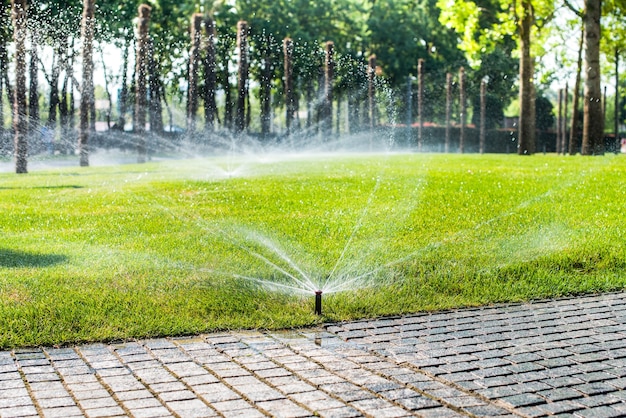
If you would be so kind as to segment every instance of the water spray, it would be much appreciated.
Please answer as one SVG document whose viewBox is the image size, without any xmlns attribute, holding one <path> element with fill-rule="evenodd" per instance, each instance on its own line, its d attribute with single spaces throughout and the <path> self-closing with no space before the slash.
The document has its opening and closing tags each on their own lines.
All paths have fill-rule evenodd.
<svg viewBox="0 0 626 418">
<path fill-rule="evenodd" d="M 322 290 L 319 290 L 315 291 L 315 314 L 318 315 L 322 315 Z"/>
</svg>

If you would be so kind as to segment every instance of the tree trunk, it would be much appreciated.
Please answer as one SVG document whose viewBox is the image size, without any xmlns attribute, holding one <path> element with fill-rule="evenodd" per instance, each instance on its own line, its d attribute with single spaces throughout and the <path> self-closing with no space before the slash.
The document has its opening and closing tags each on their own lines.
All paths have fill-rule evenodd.
<svg viewBox="0 0 626 418">
<path fill-rule="evenodd" d="M 132 129 L 134 133 L 137 124 L 137 120 L 136 118 L 137 114 L 136 110 L 137 88 L 137 77 L 138 79 L 137 72 L 137 41 L 135 38 L 134 45 L 134 52 L 135 64 L 133 67 L 133 71 L 130 84 L 130 88 L 129 93 L 130 97 L 129 104 L 132 99 L 131 114 Z"/>
<path fill-rule="evenodd" d="M 13 104 L 14 102 L 14 91 L 10 83 L 8 71 L 9 63 L 7 48 L 5 43 L 0 44 L 0 66 L 2 73 L 2 79 L 0 82 L 4 82 L 4 85 L 6 89 L 6 95 L 8 103 Z M 0 95 L 0 99 L 2 98 Z"/>
<path fill-rule="evenodd" d="M 375 83 L 377 59 L 376 55 L 371 54 L 368 60 L 368 72 L 367 76 L 368 80 L 368 112 L 370 125 L 369 127 L 372 132 L 376 126 L 376 87 Z M 371 144 L 371 138 L 370 140 L 370 146 Z"/>
<path fill-rule="evenodd" d="M 4 101 L 2 97 L 4 88 L 4 75 L 6 72 L 6 67 L 4 62 L 2 59 L 2 52 L 6 47 L 4 40 L 0 40 L 0 142 L 4 139 L 5 132 L 5 128 L 4 119 L 5 121 L 4 112 Z"/>
<path fill-rule="evenodd" d="M 127 36 L 125 39 L 122 62 L 122 75 L 121 88 L 118 100 L 119 102 L 119 115 L 117 123 L 117 129 L 124 131 L 125 122 L 125 118 L 127 110 L 128 94 L 128 82 L 127 77 L 129 61 L 129 53 L 131 38 Z"/>
<path fill-rule="evenodd" d="M 333 93 L 334 71 L 334 43 L 331 41 L 327 41 L 325 49 L 324 80 L 323 112 L 322 123 L 323 126 L 322 133 L 324 140 L 329 140 L 332 134 L 332 113 Z"/>
<path fill-rule="evenodd" d="M 65 73 L 61 86 L 59 106 L 59 111 L 60 121 L 63 137 L 65 133 L 64 130 L 68 120 L 69 109 L 68 108 L 69 105 L 68 100 L 68 90 L 70 83 L 70 66 L 74 63 L 69 63 L 69 56 L 64 69 Z"/>
<path fill-rule="evenodd" d="M 446 78 L 446 118 L 445 137 L 444 152 L 449 154 L 450 144 L 451 119 L 452 109 L 452 86 L 453 76 L 451 73 L 447 73 Z"/>
<path fill-rule="evenodd" d="M 294 115 L 295 123 L 295 127 L 293 127 L 297 130 L 301 130 L 301 119 L 299 114 L 300 104 L 300 97 L 298 93 L 301 90 L 301 83 L 297 83 L 300 88 L 296 90 L 295 84 L 294 87 L 294 92 L 295 90 L 294 99 L 294 104 L 293 104 L 295 112 L 295 117 Z"/>
<path fill-rule="evenodd" d="M 151 8 L 148 4 L 141 4 L 138 10 L 138 35 L 136 51 L 136 74 L 135 103 L 135 120 L 134 131 L 137 136 L 137 141 L 138 163 L 144 163 L 147 159 L 147 151 L 145 133 L 147 102 L 147 87 L 148 37 Z"/>
<path fill-rule="evenodd" d="M 466 111 L 466 102 L 465 79 L 465 71 L 462 66 L 459 71 L 459 78 L 460 100 L 460 124 L 459 147 L 459 153 L 464 153 L 465 147 L 465 127 L 467 118 Z"/>
<path fill-rule="evenodd" d="M 31 31 L 30 38 L 31 45 L 30 52 L 29 77 L 30 86 L 29 84 L 29 110 L 28 114 L 29 118 L 29 130 L 31 135 L 33 135 L 37 132 L 39 132 L 39 108 L 38 85 L 38 47 L 37 36 Z"/>
<path fill-rule="evenodd" d="M 62 85 L 60 98 L 59 109 L 60 120 L 61 126 L 62 138 L 66 139 L 68 137 L 67 133 L 67 126 L 69 122 L 69 111 L 68 92 L 68 88 L 70 88 L 70 84 L 69 71 L 66 70 L 66 73 Z"/>
<path fill-rule="evenodd" d="M 90 126 L 89 126 L 92 102 L 94 102 L 93 83 L 93 48 L 92 48 L 94 29 L 94 23 L 95 0 L 84 0 L 83 5 L 83 13 L 81 25 L 82 51 L 83 70 L 82 71 L 82 86 L 80 106 L 80 118 L 78 147 L 80 158 L 80 166 L 89 166 L 89 156 L 88 143 Z"/>
<path fill-rule="evenodd" d="M 224 113 L 224 126 L 228 129 L 232 130 L 233 128 L 234 111 L 233 104 L 233 96 L 230 83 L 228 78 L 229 72 L 226 67 L 224 70 L 224 86 L 223 86 L 225 94 Z M 224 66 L 227 67 L 227 65 Z"/>
<path fill-rule="evenodd" d="M 326 122 L 326 112 L 325 99 L 326 101 L 325 92 L 325 88 L 326 84 L 325 79 L 325 68 L 323 62 L 322 65 L 318 68 L 317 77 L 317 92 L 316 90 L 317 99 L 314 103 L 314 122 L 312 131 L 317 135 L 325 129 L 323 126 Z"/>
<path fill-rule="evenodd" d="M 235 132 L 240 133 L 244 131 L 246 126 L 246 103 L 248 76 L 248 29 L 247 22 L 239 20 L 237 30 L 237 47 L 239 54 L 238 77 L 237 87 L 238 91 L 237 103 L 235 119 Z"/>
<path fill-rule="evenodd" d="M 355 134 L 361 130 L 361 124 L 360 99 L 361 92 L 359 87 L 356 87 L 348 92 L 348 121 L 349 119 L 348 128 L 348 132 L 351 134 Z"/>
<path fill-rule="evenodd" d="M 534 113 L 534 90 L 533 86 L 534 80 L 533 67 L 533 63 L 530 50 L 531 46 L 531 29 L 533 18 L 531 0 L 522 0 L 522 15 L 519 22 L 520 75 L 520 88 L 519 93 L 520 111 L 518 127 L 518 155 L 532 155 L 535 151 L 535 133 L 536 133 Z"/>
<path fill-rule="evenodd" d="M 341 133 L 341 126 L 342 110 L 343 95 L 340 91 L 339 93 L 334 96 L 336 96 L 335 119 L 335 123 L 336 127 L 335 132 L 338 137 Z"/>
<path fill-rule="evenodd" d="M 313 125 L 314 111 L 313 106 L 314 88 L 313 81 L 310 77 L 306 82 L 305 96 L 306 102 L 307 114 L 305 127 L 308 133 Z"/>
<path fill-rule="evenodd" d="M 413 109 L 413 80 L 411 74 L 407 75 L 406 88 L 406 118 L 405 122 L 407 135 L 407 145 L 410 145 L 412 142 L 412 131 Z"/>
<path fill-rule="evenodd" d="M 112 95 L 110 89 L 110 81 L 107 70 L 107 65 L 105 59 L 103 50 L 101 45 L 99 49 L 104 79 L 104 86 L 108 104 L 108 108 L 106 114 L 107 131 L 111 129 L 111 118 L 113 107 L 113 100 Z"/>
<path fill-rule="evenodd" d="M 200 51 L 202 39 L 202 26 L 203 14 L 195 13 L 192 18 L 190 34 L 191 38 L 191 45 L 188 68 L 189 70 L 188 79 L 187 102 L 187 131 L 190 138 L 194 138 L 196 133 L 196 122 L 198 106 L 198 82 L 201 59 L 200 55 Z"/>
<path fill-rule="evenodd" d="M 558 101 L 557 114 L 556 129 L 556 133 L 555 150 L 557 155 L 563 152 L 561 148 L 561 138 L 562 134 L 561 130 L 563 117 L 563 89 L 558 89 Z"/>
<path fill-rule="evenodd" d="M 564 96 L 563 98 L 564 102 L 563 117 L 561 121 L 561 146 L 560 146 L 562 154 L 564 155 L 568 152 L 567 147 L 567 124 L 568 106 L 569 96 L 568 98 L 569 90 L 567 82 L 565 86 Z"/>
<path fill-rule="evenodd" d="M 216 55 L 215 48 L 215 23 L 212 18 L 208 17 L 205 20 L 205 31 L 206 41 L 204 67 L 204 100 L 205 122 L 205 130 L 208 134 L 214 132 L 215 128 L 216 110 L 217 112 L 215 93 L 216 95 L 216 63 L 215 59 Z"/>
<path fill-rule="evenodd" d="M 27 173 L 27 158 L 28 146 L 27 141 L 28 127 L 26 95 L 26 52 L 27 16 L 27 0 L 11 0 L 12 12 L 13 36 L 15 47 L 15 87 L 14 104 L 13 123 L 15 135 L 15 139 L 16 173 Z"/>
<path fill-rule="evenodd" d="M 155 58 L 153 38 L 149 38 L 148 43 L 148 48 L 149 52 L 148 57 L 148 69 L 147 67 L 149 84 L 149 116 L 150 132 L 158 135 L 162 135 L 164 125 L 163 121 L 161 99 L 162 95 L 162 85 L 160 81 L 157 61 Z"/>
<path fill-rule="evenodd" d="M 263 46 L 263 63 L 260 86 L 261 112 L 260 118 L 261 126 L 261 133 L 264 138 L 270 133 L 271 111 L 271 59 L 269 47 L 269 39 L 265 38 L 263 42 L 267 43 Z"/>
<path fill-rule="evenodd" d="M 585 92 L 582 148 L 581 155 L 604 155 L 604 121 L 602 107 L 600 77 L 600 28 L 601 0 L 585 0 L 585 12 L 584 16 L 585 32 L 585 67 L 586 71 L 585 84 Z"/>
<path fill-rule="evenodd" d="M 286 135 L 290 136 L 292 132 L 292 126 L 293 124 L 295 111 L 294 106 L 293 65 L 293 60 L 294 44 L 292 39 L 287 38 L 283 40 L 284 67 L 285 87 L 286 128 Z"/>
<path fill-rule="evenodd" d="M 3 35 L 0 39 L 0 142 L 5 139 L 6 128 L 4 123 L 5 119 L 5 110 L 3 96 L 5 86 L 8 93 L 11 89 L 8 80 L 8 67 L 7 44 L 10 40 Z M 0 18 L 10 22 L 11 17 L 9 8 L 3 7 L 2 11 L 0 11 Z M 13 104 L 13 100 L 11 99 L 11 95 L 7 93 L 9 108 Z M 6 2 L 1 3 L 6 6 Z"/>
<path fill-rule="evenodd" d="M 248 83 L 246 83 L 246 92 L 245 90 L 246 106 L 245 125 L 244 130 L 248 131 L 251 121 L 251 114 L 250 97 L 248 87 Z"/>
<path fill-rule="evenodd" d="M 67 108 L 67 123 L 62 127 L 64 135 L 64 139 L 67 141 L 69 138 L 73 138 L 75 134 L 75 98 L 74 93 L 76 89 L 76 85 L 74 75 L 74 41 L 72 41 L 70 49 L 72 52 L 69 58 L 69 61 L 66 69 L 69 82 L 69 96 Z"/>
<path fill-rule="evenodd" d="M 59 103 L 58 81 L 60 76 L 60 69 L 62 60 L 61 56 L 63 53 L 60 46 L 58 46 L 53 49 L 52 66 L 49 82 L 50 86 L 49 98 L 48 117 L 47 124 L 51 130 L 55 130 L 57 122 L 57 114 Z"/>
<path fill-rule="evenodd" d="M 418 66 L 417 70 L 418 78 L 418 135 L 418 152 L 421 152 L 423 147 L 423 111 L 424 89 L 424 60 L 420 58 L 418 61 Z"/>
<path fill-rule="evenodd" d="M 619 125 L 619 107 L 620 103 L 619 92 L 619 50 L 617 46 L 615 48 L 615 86 L 614 109 L 614 132 L 616 153 L 620 146 Z"/>
<path fill-rule="evenodd" d="M 479 150 L 480 154 L 485 154 L 486 134 L 486 98 L 487 82 L 483 78 L 480 85 L 480 122 L 479 145 Z"/>
<path fill-rule="evenodd" d="M 216 44 L 216 52 L 219 56 L 217 62 L 221 63 L 220 79 L 224 93 L 224 106 L 223 127 L 229 130 L 233 130 L 234 114 L 233 90 L 230 81 L 230 59 L 235 42 L 231 36 L 226 35 L 218 38 L 218 42 Z M 220 123 L 219 114 L 216 109 L 216 117 L 218 124 Z"/>
<path fill-rule="evenodd" d="M 571 121 L 569 141 L 569 155 L 575 155 L 577 151 L 578 126 L 579 97 L 582 68 L 582 57 L 584 38 L 585 31 L 584 26 L 581 29 L 581 37 L 579 42 L 579 46 L 577 64 L 577 70 L 573 95 L 572 117 Z"/>
</svg>

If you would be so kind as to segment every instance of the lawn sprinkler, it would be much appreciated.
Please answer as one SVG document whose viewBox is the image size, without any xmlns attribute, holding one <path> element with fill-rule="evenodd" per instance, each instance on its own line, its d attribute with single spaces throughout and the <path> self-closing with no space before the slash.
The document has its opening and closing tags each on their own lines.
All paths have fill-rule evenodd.
<svg viewBox="0 0 626 418">
<path fill-rule="evenodd" d="M 320 315 L 322 315 L 322 290 L 317 290 L 315 293 L 315 314 Z"/>
</svg>

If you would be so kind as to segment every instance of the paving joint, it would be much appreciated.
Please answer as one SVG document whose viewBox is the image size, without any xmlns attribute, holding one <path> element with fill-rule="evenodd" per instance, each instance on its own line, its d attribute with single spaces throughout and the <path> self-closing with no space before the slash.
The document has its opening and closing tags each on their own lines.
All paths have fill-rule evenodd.
<svg viewBox="0 0 626 418">
<path fill-rule="evenodd" d="M 190 360 L 201 367 L 213 376 L 216 380 L 235 393 L 243 400 L 248 403 L 250 407 L 254 407 L 254 402 L 248 398 L 245 394 L 240 391 L 235 387 L 226 381 L 221 378 L 215 371 L 210 369 L 207 365 L 200 364 L 194 360 L 189 354 L 187 350 L 182 346 L 174 341 L 170 341 L 180 349 L 184 353 L 189 356 Z M 183 379 L 178 378 L 195 394 L 209 407 L 211 407 L 210 403 L 204 400 L 198 393 L 194 391 L 192 387 L 186 384 Z M 213 408 L 217 414 L 220 411 Z M 167 365 L 164 366 L 167 368 Z"/>
<path fill-rule="evenodd" d="M 22 365 L 19 363 L 18 354 L 15 350 L 11 352 L 12 358 L 15 363 L 17 372 L 19 373 L 20 379 L 32 401 L 32 405 L 36 411 L 38 415 L 42 416 L 42 409 L 36 397 L 34 396 L 32 388 L 23 370 Z"/>
<path fill-rule="evenodd" d="M 68 384 L 63 378 L 63 374 L 60 372 L 58 367 L 56 367 L 54 359 L 50 355 L 49 351 L 43 348 L 42 352 L 45 357 L 48 361 L 50 365 L 58 376 L 61 383 L 63 387 L 68 394 L 72 399 L 83 415 L 86 415 L 86 410 L 82 406 L 79 400 L 75 396 Z M 76 352 L 76 350 L 73 351 Z"/>
<path fill-rule="evenodd" d="M 172 415 L 172 416 L 178 418 L 182 418 L 168 406 L 166 401 L 160 396 L 159 392 L 155 391 L 148 382 L 145 381 L 132 370 L 124 360 L 117 350 L 113 346 L 108 349 L 111 353 L 130 374 L 137 379 L 137 381 L 143 385 L 146 390 L 160 402 L 162 406 L 168 410 Z M 125 408 L 125 411 L 130 414 L 133 414 L 129 409 Z M 154 356 L 148 348 L 147 352 L 154 357 Z M 166 365 L 164 365 L 165 370 L 169 371 Z"/>
<path fill-rule="evenodd" d="M 249 373 L 254 376 L 269 387 L 273 387 L 272 383 L 265 377 L 261 376 L 248 366 L 244 363 L 240 361 L 235 357 L 228 354 L 227 349 L 221 348 L 217 348 L 217 351 L 226 356 L 232 361 L 241 367 Z M 283 390 L 281 390 L 277 387 L 275 388 L 286 398 L 293 402 L 301 408 L 302 408 L 312 414 L 316 412 L 310 409 L 306 404 L 299 402 L 291 397 Z M 282 367 L 276 360 L 263 355 L 278 368 Z M 254 401 L 248 400 L 253 406 Z M 291 376 L 293 376 L 293 372 L 289 371 Z M 264 411 L 267 412 L 269 415 L 269 411 Z M 243 396 L 245 394 L 240 394 Z"/>
<path fill-rule="evenodd" d="M 524 416 L 509 405 L 498 400 L 493 400 L 474 391 L 468 390 L 453 382 L 434 375 L 411 364 L 406 362 L 396 363 L 400 366 L 405 367 L 423 375 L 433 380 L 441 383 L 455 390 L 457 390 L 481 401 L 494 406 L 494 407 L 501 408 L 514 415 L 522 417 Z M 438 397 L 413 385 L 407 384 L 406 386 L 421 394 L 434 400 L 460 413 L 466 414 L 471 417 L 477 417 L 477 415 L 465 410 L 461 407 L 447 401 L 442 397 Z M 375 351 L 367 350 L 372 354 L 386 360 L 388 359 Z M 403 384 L 392 376 L 386 376 L 383 374 L 378 374 L 381 376 Z"/>
<path fill-rule="evenodd" d="M 304 377 L 298 375 L 297 370 L 290 369 L 288 365 L 282 364 L 273 359 L 270 359 L 278 365 L 288 370 L 299 379 L 307 383 L 329 395 L 332 398 L 340 402 L 344 401 L 341 397 L 324 388 L 322 384 L 317 384 Z M 335 376 L 345 381 L 343 383 L 349 383 L 349 380 L 337 373 L 321 362 L 303 354 L 287 344 L 286 345 L 294 354 L 299 355 L 312 362 L 316 364 L 320 367 L 330 371 Z M 386 399 L 380 394 L 363 385 L 354 383 L 356 386 L 373 397 L 389 402 L 390 400 Z M 405 406 L 391 400 L 392 404 L 404 410 L 408 413 L 412 412 Z M 363 413 L 367 412 L 357 406 L 355 408 Z"/>
</svg>

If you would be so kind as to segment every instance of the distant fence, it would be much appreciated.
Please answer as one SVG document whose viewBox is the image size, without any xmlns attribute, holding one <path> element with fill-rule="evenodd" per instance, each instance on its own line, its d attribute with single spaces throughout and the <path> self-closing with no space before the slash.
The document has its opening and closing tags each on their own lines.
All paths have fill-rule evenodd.
<svg viewBox="0 0 626 418">
<path fill-rule="evenodd" d="M 511 128 L 487 130 L 485 134 L 485 153 L 517 153 L 517 129 Z M 422 152 L 445 152 L 445 127 L 423 126 L 422 131 Z M 556 131 L 538 131 L 536 138 L 536 153 L 556 153 Z M 405 147 L 416 148 L 418 141 L 418 127 L 412 126 L 411 128 L 401 127 L 396 128 L 395 139 L 398 144 Z M 479 140 L 480 128 L 465 126 L 464 153 L 480 153 Z M 460 127 L 456 126 L 450 128 L 450 136 L 448 152 L 453 153 L 459 152 Z M 605 134 L 605 152 L 619 152 L 621 144 L 620 139 L 616 139 L 613 134 Z M 575 149 L 580 153 L 581 140 L 578 136 Z"/>
</svg>

